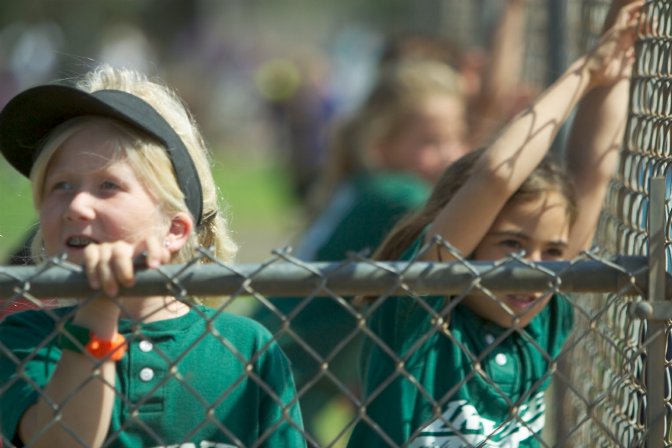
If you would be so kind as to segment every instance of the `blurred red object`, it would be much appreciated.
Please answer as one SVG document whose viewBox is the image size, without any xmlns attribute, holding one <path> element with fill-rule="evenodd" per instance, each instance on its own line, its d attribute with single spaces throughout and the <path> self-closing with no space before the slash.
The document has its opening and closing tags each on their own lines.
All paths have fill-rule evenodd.
<svg viewBox="0 0 672 448">
<path fill-rule="evenodd" d="M 39 304 L 25 298 L 18 298 L 16 299 L 12 299 L 0 301 L 0 322 L 6 316 L 13 313 L 27 310 L 36 309 L 54 308 L 58 306 L 58 299 L 45 299 L 39 300 Z M 2 444 L 0 439 L 0 448 L 2 448 Z"/>
</svg>

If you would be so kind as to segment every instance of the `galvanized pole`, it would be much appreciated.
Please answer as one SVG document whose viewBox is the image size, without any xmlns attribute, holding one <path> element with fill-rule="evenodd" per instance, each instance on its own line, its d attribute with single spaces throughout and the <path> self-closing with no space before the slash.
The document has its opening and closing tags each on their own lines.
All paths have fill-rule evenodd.
<svg viewBox="0 0 672 448">
<path fill-rule="evenodd" d="M 664 383 L 666 348 L 666 335 L 665 331 L 666 321 L 663 317 L 655 314 L 647 320 L 646 345 L 646 407 L 647 447 L 663 447 L 665 434 L 665 396 Z M 665 204 L 665 178 L 656 177 L 651 179 L 649 201 L 649 277 L 648 300 L 655 307 L 656 302 L 665 301 L 665 283 L 666 279 L 665 250 L 666 209 Z"/>
<path fill-rule="evenodd" d="M 556 81 L 565 70 L 568 64 L 567 59 L 567 42 L 566 38 L 567 14 L 567 7 L 566 0 L 549 0 L 547 6 L 548 27 L 547 42 L 548 47 L 547 56 L 547 84 L 549 85 Z M 568 131 L 568 126 L 569 120 L 561 128 L 552 146 L 551 151 L 555 154 L 562 154 L 564 149 Z"/>
</svg>

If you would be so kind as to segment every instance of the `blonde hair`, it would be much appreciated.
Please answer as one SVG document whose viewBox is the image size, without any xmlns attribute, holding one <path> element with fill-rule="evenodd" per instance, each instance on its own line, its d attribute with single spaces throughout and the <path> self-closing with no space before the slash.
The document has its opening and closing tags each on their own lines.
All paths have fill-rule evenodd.
<svg viewBox="0 0 672 448">
<path fill-rule="evenodd" d="M 313 206 L 320 208 L 327 202 L 337 185 L 353 174 L 358 172 L 376 169 L 372 156 L 374 146 L 394 138 L 397 134 L 405 129 L 404 124 L 426 104 L 429 99 L 439 96 L 447 96 L 465 101 L 461 77 L 453 68 L 443 62 L 427 60 L 403 60 L 399 62 L 387 64 L 382 67 L 374 86 L 366 99 L 355 113 L 336 128 L 327 156 L 324 172 L 319 183 L 316 187 L 312 201 Z"/>
<path fill-rule="evenodd" d="M 119 90 L 135 95 L 151 105 L 170 125 L 178 135 L 186 147 L 199 175 L 203 196 L 202 222 L 186 245 L 173 256 L 172 262 L 181 263 L 193 259 L 195 250 L 200 246 L 211 249 L 217 260 L 228 262 L 233 260 L 237 251 L 237 246 L 232 238 L 227 220 L 220 208 L 218 191 L 210 167 L 210 155 L 194 119 L 176 93 L 164 85 L 150 80 L 143 74 L 130 70 L 103 65 L 90 72 L 77 84 L 78 88 L 90 93 L 102 90 Z M 55 128 L 44 140 L 42 149 L 32 168 L 30 177 L 33 187 L 34 204 L 38 208 L 42 198 L 42 184 L 48 163 L 55 151 L 76 131 L 94 120 L 105 120 L 113 123 L 119 134 L 120 157 L 125 157 L 147 189 L 157 200 L 164 216 L 171 216 L 178 212 L 190 213 L 185 202 L 184 194 L 178 186 L 173 167 L 164 147 L 151 138 L 129 125 L 102 118 L 79 117 L 68 121 Z M 38 230 L 33 246 L 33 254 L 38 257 L 42 246 L 41 234 Z M 210 259 L 206 256 L 200 262 L 209 263 Z"/>
</svg>

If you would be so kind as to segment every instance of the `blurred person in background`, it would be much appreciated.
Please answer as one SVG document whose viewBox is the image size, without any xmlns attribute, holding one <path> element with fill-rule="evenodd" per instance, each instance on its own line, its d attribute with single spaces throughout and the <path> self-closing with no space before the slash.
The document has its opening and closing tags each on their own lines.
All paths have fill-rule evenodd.
<svg viewBox="0 0 672 448">
<path fill-rule="evenodd" d="M 461 76 L 467 111 L 468 138 L 471 147 L 477 147 L 487 143 L 504 124 L 530 103 L 536 94 L 536 89 L 532 85 L 522 82 L 522 70 L 525 51 L 526 0 L 506 0 L 500 19 L 490 38 L 490 45 L 487 50 L 477 47 L 463 49 L 446 37 L 419 32 L 403 34 L 389 39 L 382 52 L 380 62 L 382 66 L 401 60 L 436 60 L 444 62 L 454 68 Z"/>
<path fill-rule="evenodd" d="M 312 186 L 308 200 L 309 224 L 297 242 L 294 256 L 303 261 L 343 261 L 354 253 L 369 255 L 400 218 L 423 205 L 432 187 L 446 167 L 473 147 L 483 144 L 514 111 L 501 107 L 517 85 L 522 57 L 524 1 L 510 0 L 495 37 L 489 63 L 496 64 L 483 71 L 488 75 L 478 81 L 479 91 L 473 92 L 474 80 L 458 70 L 459 58 L 456 51 L 441 38 L 417 34 L 391 40 L 382 57 L 377 78 L 369 93 L 360 106 L 335 129 L 318 179 Z M 320 423 L 332 406 L 340 407 L 348 420 L 354 418 L 354 405 L 341 388 L 346 388 L 357 398 L 359 391 L 356 367 L 362 336 L 357 334 L 357 317 L 335 298 L 325 297 L 309 298 L 269 298 L 273 308 L 260 307 L 255 317 L 277 334 L 280 342 L 292 361 L 308 432 L 321 444 L 332 444 L 347 428 L 327 424 L 328 430 L 321 429 Z M 335 380 L 325 377 L 311 383 L 320 374 L 325 359 Z M 282 329 L 282 316 L 289 317 L 291 330 L 301 341 Z M 306 350 L 302 344 L 308 344 L 318 357 Z M 495 52 L 509 52 L 503 57 Z M 341 346 L 345 338 L 352 338 Z"/>
<path fill-rule="evenodd" d="M 295 257 L 309 261 L 340 261 L 346 259 L 350 252 L 366 252 L 374 247 L 399 218 L 423 204 L 433 183 L 445 166 L 466 152 L 466 115 L 459 76 L 448 65 L 435 61 L 405 61 L 386 67 L 362 108 L 339 130 L 325 165 L 329 169 L 321 180 L 324 206 L 298 243 Z M 279 331 L 281 323 L 277 313 L 291 317 L 291 329 L 323 358 L 330 358 L 329 369 L 350 390 L 357 392 L 355 368 L 359 343 L 358 337 L 337 353 L 332 353 L 341 340 L 356 329 L 356 318 L 335 300 L 323 297 L 314 300 L 301 298 L 271 298 L 275 311 L 262 306 L 255 317 L 275 332 Z M 338 386 L 324 377 L 300 397 L 305 410 L 307 431 L 317 438 L 317 421 L 326 405 L 339 395 Z M 292 361 L 299 390 L 319 373 L 322 359 L 315 359 L 291 337 L 281 332 L 280 341 Z M 305 300 L 311 301 L 296 314 L 292 314 Z M 328 444 L 331 440 L 319 440 L 320 444 Z M 340 428 L 329 437 L 338 436 Z"/>
</svg>

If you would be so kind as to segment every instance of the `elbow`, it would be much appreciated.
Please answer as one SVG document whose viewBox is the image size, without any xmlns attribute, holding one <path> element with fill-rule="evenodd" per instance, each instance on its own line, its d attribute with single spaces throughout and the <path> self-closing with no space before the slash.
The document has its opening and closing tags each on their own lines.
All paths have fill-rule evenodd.
<svg viewBox="0 0 672 448">
<path fill-rule="evenodd" d="M 497 195 L 503 198 L 507 198 L 513 195 L 519 187 L 519 183 L 515 182 L 515 171 L 512 163 L 505 161 L 499 161 L 483 159 L 475 166 L 472 174 L 473 178 L 478 179 L 482 189 L 490 195 Z"/>
</svg>

